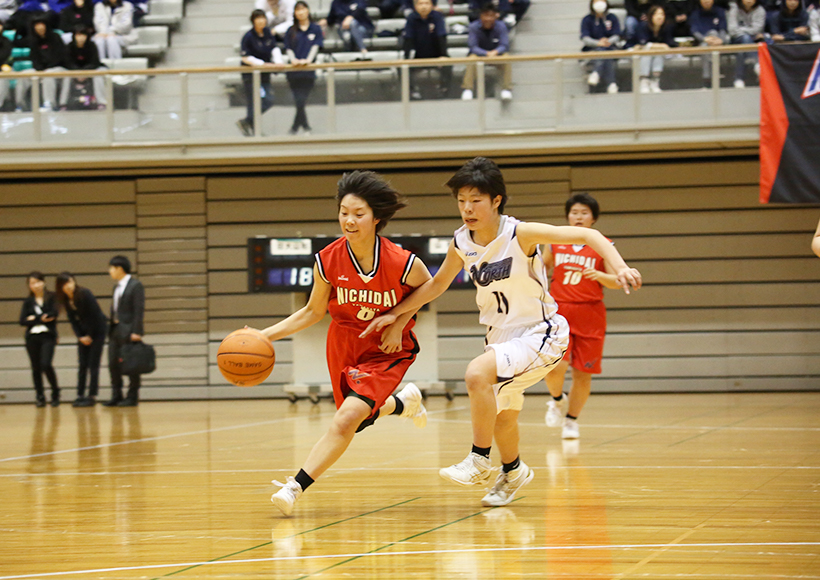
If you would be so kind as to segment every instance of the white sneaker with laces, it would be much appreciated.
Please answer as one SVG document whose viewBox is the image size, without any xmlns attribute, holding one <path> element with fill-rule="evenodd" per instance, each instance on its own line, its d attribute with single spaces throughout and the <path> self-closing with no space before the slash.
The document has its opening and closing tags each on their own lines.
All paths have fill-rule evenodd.
<svg viewBox="0 0 820 580">
<path fill-rule="evenodd" d="M 272 483 L 282 488 L 271 496 L 272 503 L 286 516 L 290 516 L 293 510 L 293 507 L 296 501 L 301 495 L 303 491 L 299 483 L 294 478 L 289 476 L 284 484 L 273 479 Z"/>
<path fill-rule="evenodd" d="M 462 91 L 461 99 L 466 101 L 474 99 L 473 98 L 473 91 L 469 89 L 466 89 Z"/>
<path fill-rule="evenodd" d="M 615 83 L 610 83 L 607 87 L 607 93 L 610 94 L 617 94 L 619 91 L 618 85 Z"/>
<path fill-rule="evenodd" d="M 579 431 L 579 427 L 576 420 L 565 418 L 564 420 L 562 432 L 562 439 L 578 439 L 580 435 Z"/>
<path fill-rule="evenodd" d="M 566 415 L 568 404 L 568 397 L 563 392 L 561 398 L 558 402 L 554 398 L 548 401 L 547 405 L 548 409 L 545 418 L 546 425 L 549 427 L 557 427 L 561 425 Z"/>
<path fill-rule="evenodd" d="M 655 93 L 659 93 L 663 92 L 659 85 L 659 79 L 651 79 L 650 82 L 649 86 L 650 88 L 650 92 Z"/>
<path fill-rule="evenodd" d="M 483 506 L 490 507 L 496 507 L 508 505 L 513 500 L 516 493 L 519 489 L 531 481 L 534 477 L 534 472 L 523 461 L 518 468 L 509 472 L 505 472 L 501 471 L 497 477 L 494 485 L 484 497 L 481 502 Z"/>
<path fill-rule="evenodd" d="M 442 478 L 456 484 L 466 486 L 480 484 L 488 482 L 493 471 L 490 459 L 475 453 L 471 452 L 463 461 L 446 468 L 442 468 L 439 473 Z"/>
<path fill-rule="evenodd" d="M 503 101 L 508 101 L 512 100 L 513 96 L 511 91 L 506 89 L 505 89 L 500 92 L 500 99 Z"/>
<path fill-rule="evenodd" d="M 733 85 L 734 83 L 734 88 L 741 89 L 745 88 L 745 81 L 742 79 L 735 79 Z"/>
<path fill-rule="evenodd" d="M 427 412 L 423 402 L 422 394 L 418 388 L 414 383 L 408 383 L 396 396 L 404 405 L 404 410 L 399 416 L 405 418 L 412 418 L 415 426 L 418 428 L 424 428 L 427 423 Z"/>
<path fill-rule="evenodd" d="M 588 85 L 592 86 L 596 86 L 599 84 L 600 80 L 600 76 L 598 72 L 594 71 L 589 74 L 587 79 Z"/>
</svg>

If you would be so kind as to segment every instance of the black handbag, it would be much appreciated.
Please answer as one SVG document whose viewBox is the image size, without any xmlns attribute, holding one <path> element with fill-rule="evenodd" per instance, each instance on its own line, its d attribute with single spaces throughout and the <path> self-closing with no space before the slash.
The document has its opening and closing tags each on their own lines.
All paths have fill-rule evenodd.
<svg viewBox="0 0 820 580">
<path fill-rule="evenodd" d="M 124 344 L 120 350 L 120 367 L 122 374 L 128 375 L 135 374 L 148 374 L 154 371 L 156 367 L 156 357 L 154 347 L 141 341 Z"/>
</svg>

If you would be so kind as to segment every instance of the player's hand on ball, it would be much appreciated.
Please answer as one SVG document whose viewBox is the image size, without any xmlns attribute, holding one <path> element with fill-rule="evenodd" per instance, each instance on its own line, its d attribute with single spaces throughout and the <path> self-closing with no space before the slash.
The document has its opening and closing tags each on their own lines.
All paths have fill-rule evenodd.
<svg viewBox="0 0 820 580">
<path fill-rule="evenodd" d="M 636 289 L 636 290 L 640 288 L 642 284 L 642 280 L 640 272 L 636 269 L 627 267 L 618 271 L 616 278 L 618 285 L 623 288 L 626 294 L 630 294 L 630 287 Z"/>
<path fill-rule="evenodd" d="M 396 320 L 396 316 L 388 313 L 375 318 L 364 331 L 360 334 L 360 338 L 363 338 L 372 333 L 380 331 L 386 326 L 393 324 Z"/>
</svg>

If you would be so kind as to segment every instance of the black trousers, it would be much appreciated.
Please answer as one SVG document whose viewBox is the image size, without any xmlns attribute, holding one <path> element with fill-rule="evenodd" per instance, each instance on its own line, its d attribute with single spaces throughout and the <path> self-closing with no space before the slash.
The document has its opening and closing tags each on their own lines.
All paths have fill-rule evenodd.
<svg viewBox="0 0 820 580">
<path fill-rule="evenodd" d="M 120 366 L 121 348 L 124 343 L 117 339 L 116 324 L 112 329 L 109 339 L 109 371 L 111 379 L 112 391 L 112 400 L 119 400 L 123 399 L 123 375 Z M 127 397 L 132 400 L 137 401 L 140 387 L 140 374 L 129 375 L 129 387 Z"/>
<path fill-rule="evenodd" d="M 87 384 L 89 397 L 97 397 L 99 388 L 99 373 L 102 353 L 105 341 L 105 335 L 103 334 L 92 338 L 92 342 L 89 346 L 78 342 L 78 358 L 79 366 L 78 371 L 77 396 L 81 398 L 85 396 Z"/>
<path fill-rule="evenodd" d="M 313 88 L 315 83 L 315 77 L 299 77 L 289 76 L 287 80 L 291 89 L 296 106 L 296 114 L 293 123 L 292 128 L 297 130 L 300 126 L 308 130 L 309 126 L 305 108 L 309 95 Z"/>
<path fill-rule="evenodd" d="M 44 399 L 44 385 L 42 376 L 44 373 L 51 387 L 52 398 L 59 398 L 59 388 L 55 371 L 53 365 L 53 360 L 56 343 L 56 337 L 50 333 L 41 333 L 37 334 L 29 334 L 26 338 L 26 348 L 30 360 L 35 391 L 38 399 Z"/>
</svg>

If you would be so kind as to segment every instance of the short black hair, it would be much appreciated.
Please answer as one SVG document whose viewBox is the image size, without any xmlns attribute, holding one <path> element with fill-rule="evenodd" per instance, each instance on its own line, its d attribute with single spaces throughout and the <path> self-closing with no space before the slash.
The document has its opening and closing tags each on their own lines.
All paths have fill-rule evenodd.
<svg viewBox="0 0 820 580">
<path fill-rule="evenodd" d="M 126 274 L 130 274 L 131 270 L 131 264 L 129 259 L 125 256 L 121 255 L 117 255 L 112 258 L 109 263 L 109 266 L 121 267 Z"/>
<path fill-rule="evenodd" d="M 253 10 L 253 11 L 250 16 L 250 22 L 252 23 L 258 18 L 265 18 L 267 24 L 267 16 L 264 10 L 258 9 Z"/>
<path fill-rule="evenodd" d="M 494 3 L 490 2 L 486 2 L 481 5 L 479 12 L 481 14 L 490 12 L 495 13 L 499 13 L 499 9 Z"/>
<path fill-rule="evenodd" d="M 498 210 L 499 214 L 503 213 L 508 197 L 503 176 L 496 163 L 486 157 L 478 157 L 466 162 L 445 185 L 451 189 L 453 197 L 457 197 L 460 190 L 465 187 L 477 188 L 481 193 L 490 195 L 491 201 L 500 196 L 501 200 Z"/>
<path fill-rule="evenodd" d="M 589 194 L 585 192 L 581 192 L 573 195 L 568 199 L 565 205 L 565 216 L 568 216 L 572 207 L 576 204 L 580 204 L 588 206 L 592 213 L 594 220 L 598 220 L 600 209 L 598 201 Z"/>
<path fill-rule="evenodd" d="M 358 170 L 342 174 L 342 178 L 338 181 L 336 199 L 338 209 L 342 200 L 347 194 L 352 194 L 366 202 L 373 212 L 374 217 L 380 221 L 376 226 L 376 231 L 380 232 L 387 224 L 397 211 L 407 206 L 405 199 L 381 176 L 371 171 L 363 171 Z"/>
</svg>

